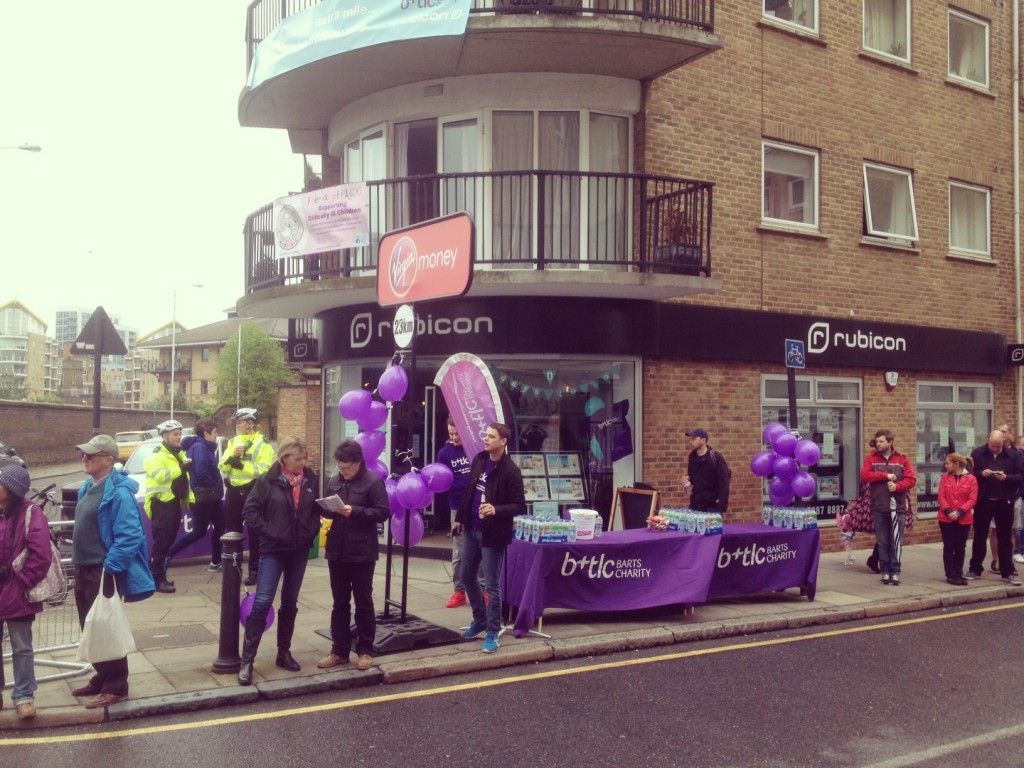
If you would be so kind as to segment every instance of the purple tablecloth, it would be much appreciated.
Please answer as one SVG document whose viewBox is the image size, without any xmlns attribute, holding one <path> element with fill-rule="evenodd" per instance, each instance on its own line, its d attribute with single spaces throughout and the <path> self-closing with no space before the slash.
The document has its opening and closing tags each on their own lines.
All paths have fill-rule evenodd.
<svg viewBox="0 0 1024 768">
<path fill-rule="evenodd" d="M 705 603 L 711 597 L 747 594 L 801 586 L 813 601 L 817 571 L 820 539 L 818 530 L 804 531 L 781 530 L 758 524 L 726 526 L 723 536 L 702 536 L 675 532 L 655 533 L 642 529 L 609 532 L 593 541 L 540 545 L 514 540 L 508 548 L 504 565 L 503 600 L 520 608 L 514 627 L 515 636 L 524 636 L 548 607 L 601 611 L 631 610 L 665 605 Z"/>
</svg>

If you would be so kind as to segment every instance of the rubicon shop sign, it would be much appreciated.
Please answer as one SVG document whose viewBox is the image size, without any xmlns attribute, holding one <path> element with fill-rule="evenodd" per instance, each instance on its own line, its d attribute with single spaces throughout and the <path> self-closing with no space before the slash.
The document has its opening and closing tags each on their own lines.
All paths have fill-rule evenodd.
<svg viewBox="0 0 1024 768">
<path fill-rule="evenodd" d="M 377 289 L 378 304 L 385 306 L 462 295 L 469 290 L 472 274 L 473 222 L 467 213 L 459 213 L 388 233 L 381 239 L 378 250 Z"/>
</svg>

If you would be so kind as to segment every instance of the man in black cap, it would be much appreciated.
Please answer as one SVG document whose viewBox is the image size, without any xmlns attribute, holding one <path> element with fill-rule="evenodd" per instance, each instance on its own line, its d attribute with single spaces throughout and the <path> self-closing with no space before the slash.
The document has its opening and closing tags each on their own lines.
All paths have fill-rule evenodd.
<svg viewBox="0 0 1024 768">
<path fill-rule="evenodd" d="M 691 493 L 690 508 L 697 511 L 715 511 L 725 515 L 728 506 L 731 472 L 723 455 L 708 445 L 709 434 L 703 427 L 686 432 L 691 449 L 688 459 L 687 474 L 683 477 L 684 490 Z"/>
</svg>

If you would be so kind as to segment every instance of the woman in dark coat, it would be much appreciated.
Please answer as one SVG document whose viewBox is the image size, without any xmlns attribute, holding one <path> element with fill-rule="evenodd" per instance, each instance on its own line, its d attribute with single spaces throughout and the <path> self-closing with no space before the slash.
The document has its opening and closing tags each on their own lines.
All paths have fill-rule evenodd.
<svg viewBox="0 0 1024 768">
<path fill-rule="evenodd" d="M 292 671 L 300 671 L 300 666 L 289 652 L 297 613 L 297 601 L 312 544 L 320 529 L 320 516 L 315 500 L 318 483 L 316 474 L 306 466 L 308 448 L 298 437 L 287 437 L 280 442 L 277 458 L 267 473 L 259 477 L 245 501 L 243 515 L 251 534 L 259 537 L 261 557 L 253 606 L 246 622 L 238 680 L 243 686 L 252 684 L 254 661 L 278 584 L 282 582 L 280 603 L 277 614 L 277 666 Z"/>
<path fill-rule="evenodd" d="M 350 439 L 337 446 L 334 456 L 339 472 L 329 482 L 325 495 L 337 495 L 344 504 L 337 512 L 323 511 L 323 516 L 333 520 L 327 535 L 326 550 L 333 600 L 331 622 L 332 652 L 318 663 L 318 668 L 327 669 L 348 663 L 351 646 L 351 602 L 354 595 L 355 606 L 357 669 L 368 670 L 372 663 L 372 650 L 376 627 L 372 591 L 375 564 L 378 558 L 377 524 L 386 521 L 389 515 L 388 497 L 383 481 L 366 468 L 361 445 Z"/>
</svg>

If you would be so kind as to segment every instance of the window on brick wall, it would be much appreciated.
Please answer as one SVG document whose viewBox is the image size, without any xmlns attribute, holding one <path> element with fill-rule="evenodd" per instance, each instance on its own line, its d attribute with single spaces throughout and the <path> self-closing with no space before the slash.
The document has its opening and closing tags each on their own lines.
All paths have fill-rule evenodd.
<svg viewBox="0 0 1024 768">
<path fill-rule="evenodd" d="M 806 31 L 818 32 L 818 0 L 763 0 L 763 13 L 765 17 L 772 18 L 788 25 L 792 25 Z"/>
<path fill-rule="evenodd" d="M 918 238 L 918 231 L 911 173 L 907 171 L 865 162 L 864 168 L 865 234 L 901 245 L 912 245 Z"/>
<path fill-rule="evenodd" d="M 768 222 L 778 222 L 813 229 L 818 229 L 818 152 L 766 141 L 763 143 L 762 202 L 763 219 Z"/>
<path fill-rule="evenodd" d="M 987 88 L 989 84 L 989 23 L 957 11 L 950 9 L 949 13 L 948 54 L 948 73 L 951 78 L 964 81 Z"/>
<path fill-rule="evenodd" d="M 976 256 L 991 257 L 990 236 L 990 191 L 984 188 L 957 182 L 950 182 L 949 193 L 949 246 L 951 251 Z"/>
<path fill-rule="evenodd" d="M 200 394 L 205 395 L 209 394 L 209 388 L 207 380 L 200 380 Z"/>
<path fill-rule="evenodd" d="M 910 0 L 863 0 L 863 45 L 866 50 L 901 61 L 910 62 Z"/>
</svg>

